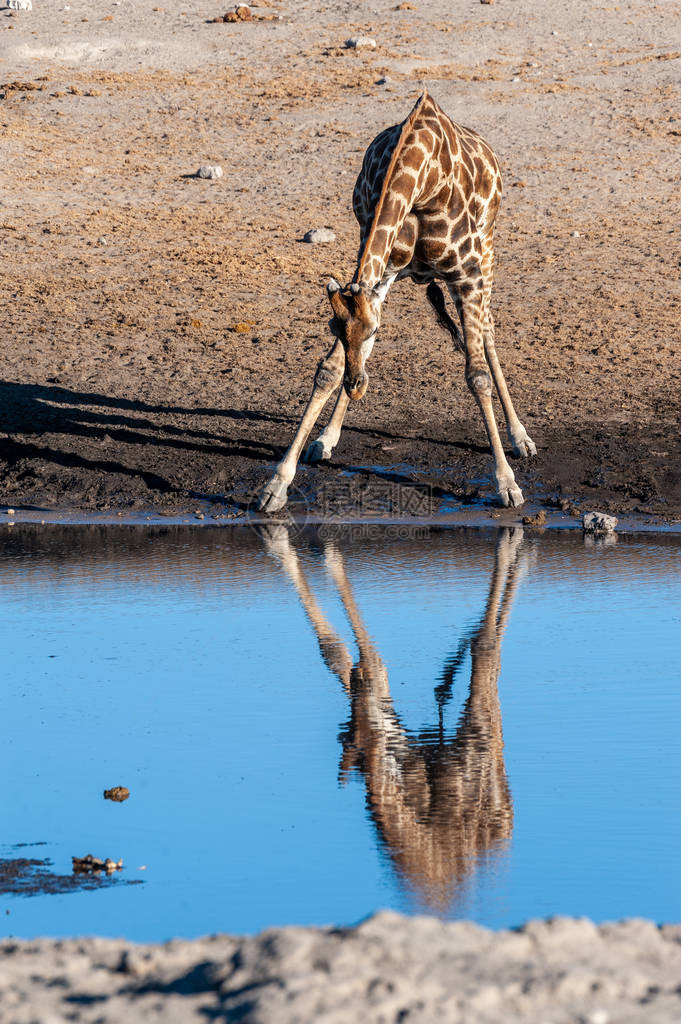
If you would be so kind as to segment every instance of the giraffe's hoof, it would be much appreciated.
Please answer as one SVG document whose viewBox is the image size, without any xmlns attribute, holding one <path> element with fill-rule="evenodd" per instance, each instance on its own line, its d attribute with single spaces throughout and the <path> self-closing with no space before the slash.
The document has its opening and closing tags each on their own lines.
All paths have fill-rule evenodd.
<svg viewBox="0 0 681 1024">
<path fill-rule="evenodd" d="M 499 499 L 504 507 L 512 507 L 516 508 L 522 506 L 525 501 L 522 492 L 513 479 L 512 481 L 505 483 L 499 483 L 498 488 Z"/>
<path fill-rule="evenodd" d="M 511 438 L 513 454 L 517 457 L 527 458 L 532 456 L 536 456 L 537 452 L 536 445 L 524 430 Z"/>
<path fill-rule="evenodd" d="M 306 450 L 303 460 L 305 463 L 314 464 L 324 460 L 328 460 L 331 456 L 332 448 L 327 448 L 322 440 L 318 439 L 310 444 Z"/>
<path fill-rule="evenodd" d="M 287 483 L 275 475 L 268 483 L 263 490 L 258 505 L 259 511 L 270 513 L 276 512 L 285 506 L 287 502 L 287 491 L 288 487 Z"/>
</svg>

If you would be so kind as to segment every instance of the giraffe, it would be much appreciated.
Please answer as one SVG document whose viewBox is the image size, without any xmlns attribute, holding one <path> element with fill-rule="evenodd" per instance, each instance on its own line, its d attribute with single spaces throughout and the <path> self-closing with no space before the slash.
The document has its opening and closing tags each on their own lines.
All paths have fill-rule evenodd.
<svg viewBox="0 0 681 1024">
<path fill-rule="evenodd" d="M 393 282 L 406 278 L 427 286 L 426 294 L 440 326 L 450 333 L 456 347 L 464 352 L 466 381 L 480 410 L 494 459 L 497 492 L 503 506 L 520 506 L 524 500 L 503 449 L 492 405 L 492 380 L 500 398 L 513 454 L 526 457 L 536 454 L 536 447 L 516 414 L 496 351 L 494 325 L 490 304 L 494 265 L 494 222 L 501 198 L 501 173 L 493 149 L 474 131 L 454 124 L 425 90 L 404 122 L 380 132 L 367 149 L 353 194 L 353 211 L 361 229 L 358 259 L 352 282 L 343 288 L 333 277 L 327 287 L 332 313 L 330 324 L 335 342 L 316 370 L 313 389 L 293 441 L 260 495 L 259 509 L 271 513 L 286 505 L 287 491 L 312 428 L 331 394 L 342 384 L 329 423 L 304 454 L 308 463 L 328 459 L 337 443 L 349 401 L 362 399 L 369 383 L 365 365 L 372 350 L 380 323 L 383 303 Z M 462 329 L 449 315 L 438 279 L 444 283 L 454 303 Z"/>
<path fill-rule="evenodd" d="M 354 768 L 363 774 L 371 816 L 401 878 L 429 904 L 443 912 L 462 888 L 481 857 L 499 850 L 510 840 L 513 824 L 513 805 L 504 763 L 502 726 L 498 692 L 501 643 L 522 571 L 522 527 L 499 530 L 489 593 L 481 620 L 446 663 L 435 694 L 439 707 L 439 725 L 415 736 L 407 732 L 393 705 L 386 666 L 371 640 L 354 597 L 341 552 L 333 542 L 323 541 L 327 569 L 338 591 L 360 654 L 356 662 L 327 620 L 314 595 L 285 525 L 265 527 L 263 534 L 268 552 L 277 559 L 293 584 L 315 634 L 323 660 L 341 684 L 350 702 L 351 721 L 342 735 L 341 779 Z M 454 735 L 448 735 L 443 724 L 442 710 L 468 650 L 471 656 L 470 690 Z"/>
</svg>

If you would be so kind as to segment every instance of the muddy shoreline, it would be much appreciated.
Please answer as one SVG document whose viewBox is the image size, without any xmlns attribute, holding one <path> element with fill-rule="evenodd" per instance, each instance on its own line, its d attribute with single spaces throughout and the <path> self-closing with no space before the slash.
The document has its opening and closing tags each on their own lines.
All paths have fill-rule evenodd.
<svg viewBox="0 0 681 1024">
<path fill-rule="evenodd" d="M 407 537 L 426 535 L 429 530 L 454 528 L 481 529 L 521 526 L 534 532 L 551 531 L 579 532 L 599 543 L 607 539 L 603 534 L 584 534 L 581 515 L 563 513 L 529 502 L 520 510 L 473 507 L 446 511 L 431 517 L 384 516 L 380 517 L 323 517 L 294 508 L 273 517 L 250 511 L 230 515 L 204 504 L 205 512 L 197 507 L 188 512 L 166 511 L 151 509 L 136 511 L 92 511 L 69 508 L 60 509 L 24 508 L 12 509 L 0 507 L 0 526 L 11 527 L 15 525 L 60 526 L 130 526 L 156 527 L 160 526 L 227 527 L 246 527 L 253 529 L 281 524 L 288 527 L 295 534 L 306 528 L 324 528 L 342 535 L 370 531 L 392 531 L 396 538 L 402 533 Z M 607 536 L 608 543 L 616 542 L 616 535 L 658 534 L 681 535 L 681 521 L 662 517 L 627 514 L 618 519 L 616 532 Z M 540 526 L 523 523 L 523 518 L 534 518 L 540 511 L 545 513 Z M 586 512 L 593 506 L 585 506 Z"/>
</svg>

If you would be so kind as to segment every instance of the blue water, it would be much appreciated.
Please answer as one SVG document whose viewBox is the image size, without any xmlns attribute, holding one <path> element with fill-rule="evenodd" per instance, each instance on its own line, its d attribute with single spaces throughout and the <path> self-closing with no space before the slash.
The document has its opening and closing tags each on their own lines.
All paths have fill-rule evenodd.
<svg viewBox="0 0 681 1024">
<path fill-rule="evenodd" d="M 614 546 L 585 545 L 580 535 L 433 530 L 426 539 L 396 540 L 376 533 L 370 538 L 262 535 L 244 528 L 12 527 L 0 537 L 0 620 L 4 667 L 0 770 L 3 783 L 0 857 L 49 857 L 56 872 L 70 873 L 72 855 L 124 858 L 119 878 L 144 882 L 60 895 L 0 895 L 2 933 L 16 936 L 102 934 L 149 941 L 221 931 L 249 932 L 284 923 L 352 923 L 379 907 L 472 919 L 495 928 L 550 914 L 588 915 L 599 921 L 642 915 L 661 921 L 680 920 L 681 777 L 680 732 L 681 546 L 677 538 L 623 537 Z M 315 607 L 325 617 L 346 682 L 325 664 L 312 621 Z M 101 798 L 105 787 L 128 785 L 131 799 L 117 805 Z M 365 652 L 359 669 L 358 632 Z"/>
</svg>

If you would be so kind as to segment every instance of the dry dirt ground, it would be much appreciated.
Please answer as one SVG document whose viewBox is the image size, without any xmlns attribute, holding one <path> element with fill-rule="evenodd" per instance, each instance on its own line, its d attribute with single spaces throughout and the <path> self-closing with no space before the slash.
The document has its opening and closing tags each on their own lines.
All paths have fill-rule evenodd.
<svg viewBox="0 0 681 1024">
<path fill-rule="evenodd" d="M 58 1021 L 183 1024 L 192 1021 L 231 1021 L 246 1024 L 348 1024 L 349 1020 L 370 1024 L 540 1024 L 671 1024 L 680 1018 L 681 928 L 635 920 L 597 927 L 586 919 L 557 918 L 550 922 L 532 921 L 516 932 L 492 932 L 468 922 L 443 923 L 429 917 L 407 919 L 385 911 L 353 929 L 279 928 L 251 938 L 220 936 L 189 942 L 176 940 L 163 946 L 134 946 L 122 940 L 101 939 L 10 941 L 0 943 L 2 1019 L 17 1024 Z"/>
<path fill-rule="evenodd" d="M 681 167 L 681 9 L 675 0 L 496 0 L 439 0 L 334 2 L 259 0 L 250 23 L 209 24 L 226 7 L 217 0 L 70 0 L 33 0 L 32 12 L 0 11 L 0 231 L 4 250 L 0 286 L 0 504 L 64 509 L 201 509 L 229 517 L 241 515 L 290 440 L 317 365 L 330 343 L 325 283 L 331 273 L 346 282 L 353 273 L 358 233 L 351 211 L 352 188 L 365 148 L 379 130 L 404 118 L 424 85 L 454 119 L 478 129 L 496 149 L 504 170 L 505 194 L 498 225 L 494 305 L 499 349 L 516 404 L 540 451 L 532 463 L 512 462 L 527 498 L 550 505 L 562 497 L 609 511 L 637 511 L 672 521 L 681 519 L 681 401 L 679 183 Z M 437 501 L 495 503 L 483 425 L 464 384 L 462 360 L 435 323 L 421 289 L 404 282 L 391 292 L 370 366 L 370 392 L 348 414 L 346 428 L 330 465 L 300 470 L 294 500 L 332 512 L 353 472 L 369 495 L 389 482 Z M 332 227 L 338 241 L 324 246 L 301 242 L 306 229 Z M 343 41 L 360 33 L 377 39 L 376 51 L 347 51 Z M 222 164 L 224 177 L 210 182 L 191 176 L 205 162 Z"/>
</svg>

